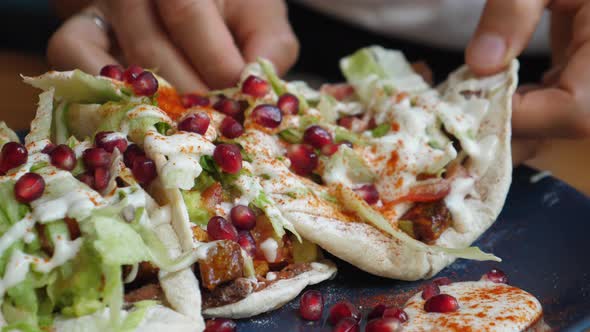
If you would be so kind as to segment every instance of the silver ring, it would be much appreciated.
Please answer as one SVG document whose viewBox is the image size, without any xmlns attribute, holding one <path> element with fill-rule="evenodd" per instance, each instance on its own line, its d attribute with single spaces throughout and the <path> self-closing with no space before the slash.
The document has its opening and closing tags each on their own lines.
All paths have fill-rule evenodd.
<svg viewBox="0 0 590 332">
<path fill-rule="evenodd" d="M 107 33 L 110 32 L 111 28 L 110 24 L 103 17 L 97 13 L 93 11 L 84 11 L 78 14 L 78 16 L 79 16 L 91 19 L 96 26 L 100 29 Z"/>
</svg>

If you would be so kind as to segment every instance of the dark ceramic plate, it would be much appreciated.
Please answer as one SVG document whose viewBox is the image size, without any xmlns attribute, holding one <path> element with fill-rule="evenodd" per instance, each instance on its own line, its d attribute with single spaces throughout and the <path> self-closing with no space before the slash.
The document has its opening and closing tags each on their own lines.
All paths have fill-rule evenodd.
<svg viewBox="0 0 590 332">
<path fill-rule="evenodd" d="M 508 274 L 510 284 L 524 289 L 535 295 L 542 303 L 547 323 L 556 330 L 573 331 L 582 331 L 590 327 L 590 264 L 589 255 L 590 215 L 590 199 L 560 181 L 547 176 L 536 183 L 531 183 L 531 176 L 538 172 L 527 168 L 517 168 L 514 173 L 513 183 L 503 211 L 498 220 L 475 244 L 485 251 L 491 252 L 503 258 L 503 262 L 499 263 L 459 260 L 441 272 L 439 276 L 447 276 L 457 281 L 476 280 L 492 267 L 498 267 Z M 327 307 L 342 299 L 347 299 L 360 306 L 365 314 L 377 303 L 402 305 L 424 281 L 414 282 L 402 282 L 375 277 L 357 269 L 344 262 L 335 259 L 339 267 L 339 273 L 335 279 L 313 287 L 323 293 Z M 307 322 L 298 317 L 298 297 L 280 309 L 248 320 L 239 321 L 238 331 L 331 331 L 331 326 L 324 319 L 319 322 Z"/>
</svg>

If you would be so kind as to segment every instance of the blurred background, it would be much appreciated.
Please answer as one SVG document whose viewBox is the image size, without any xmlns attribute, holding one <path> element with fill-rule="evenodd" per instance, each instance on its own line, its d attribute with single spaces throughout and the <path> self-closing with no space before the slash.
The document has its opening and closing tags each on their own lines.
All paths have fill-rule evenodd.
<svg viewBox="0 0 590 332">
<path fill-rule="evenodd" d="M 0 7 L 0 74 L 0 97 L 3 102 L 0 118 L 14 129 L 27 129 L 34 114 L 38 91 L 22 83 L 19 74 L 38 75 L 50 69 L 45 59 L 46 42 L 62 20 L 78 10 L 88 2 L 75 0 L 63 1 L 59 11 L 48 0 L 0 0 Z M 410 42 L 390 39 L 348 24 L 335 19 L 316 14 L 296 3 L 289 3 L 291 21 L 301 43 L 301 56 L 293 71 L 296 75 L 302 73 L 313 73 L 316 78 L 329 81 L 336 81 L 340 79 L 337 62 L 340 57 L 369 44 L 379 44 L 391 48 L 398 48 L 404 51 L 410 60 L 424 60 L 433 67 L 436 81 L 444 80 L 444 75 L 461 64 L 463 60 L 463 54 L 424 47 Z M 590 168 L 590 139 L 574 141 L 568 140 L 555 140 L 544 143 L 537 156 L 527 164 L 539 169 L 549 171 L 590 196 L 590 176 L 585 171 Z M 532 58 L 522 57 L 521 61 L 522 65 L 521 77 L 522 81 L 534 81 L 538 78 L 548 62 L 545 58 Z M 328 45 L 332 41 L 336 45 Z"/>
</svg>

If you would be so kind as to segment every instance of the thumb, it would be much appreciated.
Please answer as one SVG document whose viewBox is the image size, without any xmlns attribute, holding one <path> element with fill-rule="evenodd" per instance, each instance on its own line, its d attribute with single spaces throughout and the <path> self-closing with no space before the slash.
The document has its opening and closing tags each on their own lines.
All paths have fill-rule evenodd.
<svg viewBox="0 0 590 332">
<path fill-rule="evenodd" d="M 490 75 L 502 70 L 509 62 L 523 51 L 532 35 L 538 23 L 549 0 L 488 0 L 475 33 L 466 50 L 466 62 L 472 71 L 479 75 Z"/>
</svg>

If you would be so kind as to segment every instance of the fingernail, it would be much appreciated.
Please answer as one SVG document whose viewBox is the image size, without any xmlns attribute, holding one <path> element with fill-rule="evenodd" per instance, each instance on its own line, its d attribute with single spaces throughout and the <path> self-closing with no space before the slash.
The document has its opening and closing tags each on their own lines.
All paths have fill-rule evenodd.
<svg viewBox="0 0 590 332">
<path fill-rule="evenodd" d="M 504 63 L 506 51 L 506 42 L 500 35 L 492 33 L 485 33 L 475 38 L 470 46 L 470 51 L 471 61 L 485 67 L 494 67 L 503 65 Z"/>
</svg>

